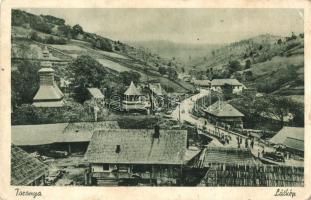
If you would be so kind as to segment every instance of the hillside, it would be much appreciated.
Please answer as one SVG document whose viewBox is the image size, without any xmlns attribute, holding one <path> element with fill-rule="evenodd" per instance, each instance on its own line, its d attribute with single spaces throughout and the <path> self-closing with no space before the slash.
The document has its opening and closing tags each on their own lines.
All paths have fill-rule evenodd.
<svg viewBox="0 0 311 200">
<path fill-rule="evenodd" d="M 195 66 L 195 70 L 213 77 L 226 78 L 230 77 L 238 79 L 248 86 L 256 88 L 260 92 L 278 94 L 287 96 L 296 95 L 303 97 L 304 91 L 304 38 L 303 34 L 288 36 L 290 37 L 283 37 L 266 34 L 245 40 L 239 41 L 214 50 L 211 54 L 207 55 L 205 59 L 201 59 Z"/>
<path fill-rule="evenodd" d="M 222 45 L 216 44 L 204 44 L 182 43 L 176 43 L 171 41 L 159 40 L 152 40 L 148 41 L 132 41 L 126 42 L 126 43 L 136 47 L 141 48 L 147 49 L 159 55 L 164 58 L 169 59 L 176 59 L 186 66 L 188 66 L 198 59 L 203 57 L 208 54 L 212 52 L 212 50 L 220 47 Z"/>
<path fill-rule="evenodd" d="M 187 92 L 193 89 L 190 84 L 177 79 L 164 77 L 158 71 L 159 67 L 171 68 L 177 71 L 179 67 L 177 63 L 164 59 L 159 56 L 141 49 L 133 47 L 119 41 L 114 41 L 96 34 L 83 31 L 83 27 L 79 26 L 78 24 L 72 27 L 65 24 L 65 20 L 53 16 L 45 15 L 36 15 L 19 10 L 12 10 L 12 55 L 13 63 L 12 68 L 14 71 L 16 60 L 23 58 L 35 60 L 41 59 L 41 52 L 43 47 L 47 46 L 52 55 L 51 58 L 57 69 L 58 76 L 64 77 L 66 70 L 66 64 L 81 55 L 88 55 L 94 58 L 106 68 L 110 72 L 117 75 L 124 71 L 134 71 L 141 74 L 141 81 L 146 81 L 148 74 L 150 79 L 156 80 L 162 83 L 164 88 L 174 92 Z"/>
</svg>

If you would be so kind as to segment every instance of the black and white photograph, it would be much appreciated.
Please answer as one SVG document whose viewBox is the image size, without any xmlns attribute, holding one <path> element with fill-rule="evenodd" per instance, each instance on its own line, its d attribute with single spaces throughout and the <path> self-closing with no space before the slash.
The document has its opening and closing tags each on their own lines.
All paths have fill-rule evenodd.
<svg viewBox="0 0 311 200">
<path fill-rule="evenodd" d="M 304 150 L 308 148 L 305 144 L 305 108 L 304 9 L 296 8 L 43 8 L 22 7 L 11 9 L 11 76 L 11 128 L 10 185 L 15 186 L 79 186 L 116 187 L 120 186 L 153 187 L 293 187 L 305 187 Z"/>
</svg>

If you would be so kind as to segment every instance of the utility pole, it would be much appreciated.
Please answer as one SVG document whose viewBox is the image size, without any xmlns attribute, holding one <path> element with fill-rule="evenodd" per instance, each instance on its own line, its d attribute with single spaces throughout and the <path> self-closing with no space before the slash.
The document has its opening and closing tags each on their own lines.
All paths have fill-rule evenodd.
<svg viewBox="0 0 311 200">
<path fill-rule="evenodd" d="M 181 103 L 179 101 L 179 106 L 178 104 L 179 108 L 179 125 L 181 125 L 181 119 L 180 106 Z"/>
<path fill-rule="evenodd" d="M 153 106 L 152 94 L 151 94 L 152 92 L 150 88 L 149 77 L 148 73 L 148 69 L 146 68 L 148 68 L 147 64 L 148 65 L 146 56 L 143 51 L 142 54 L 143 60 L 145 64 L 145 69 L 144 69 L 147 76 L 147 81 L 148 93 L 151 106 L 150 108 L 150 112 L 153 116 L 154 113 Z"/>
</svg>

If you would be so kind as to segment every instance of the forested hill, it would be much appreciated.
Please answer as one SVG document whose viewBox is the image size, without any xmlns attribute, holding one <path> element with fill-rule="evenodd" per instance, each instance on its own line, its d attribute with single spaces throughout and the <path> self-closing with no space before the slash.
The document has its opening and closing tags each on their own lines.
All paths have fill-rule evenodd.
<svg viewBox="0 0 311 200">
<path fill-rule="evenodd" d="M 25 58 L 36 60 L 40 58 L 43 47 L 47 45 L 52 57 L 60 65 L 67 67 L 65 63 L 82 55 L 87 55 L 95 59 L 105 68 L 115 74 L 119 74 L 123 72 L 131 71 L 140 74 L 140 81 L 145 81 L 148 74 L 151 80 L 158 81 L 162 84 L 165 89 L 171 92 L 189 92 L 194 88 L 188 83 L 177 79 L 177 72 L 181 70 L 182 66 L 175 60 L 161 58 L 159 55 L 152 53 L 140 48 L 136 48 L 122 42 L 113 40 L 97 34 L 84 31 L 82 27 L 78 24 L 71 26 L 67 25 L 65 20 L 54 16 L 46 15 L 36 15 L 20 10 L 12 10 L 12 59 Z M 62 70 L 58 70 L 57 73 L 65 73 L 65 68 Z M 12 69 L 16 68 L 14 61 Z M 62 77 L 65 74 L 57 74 Z M 159 70 L 164 68 L 165 70 Z"/>
<path fill-rule="evenodd" d="M 303 99 L 304 87 L 304 33 L 289 33 L 287 37 L 283 37 L 267 34 L 236 42 L 214 50 L 210 53 L 200 59 L 197 63 L 193 63 L 193 67 L 189 69 L 198 74 L 205 74 L 211 78 L 237 78 L 248 86 L 256 88 L 259 92 L 270 93 L 285 95 L 300 95 Z"/>
</svg>

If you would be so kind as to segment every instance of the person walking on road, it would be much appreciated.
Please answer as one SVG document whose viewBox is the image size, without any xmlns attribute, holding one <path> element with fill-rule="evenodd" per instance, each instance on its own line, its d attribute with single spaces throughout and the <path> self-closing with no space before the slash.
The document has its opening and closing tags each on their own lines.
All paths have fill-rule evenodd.
<svg viewBox="0 0 311 200">
<path fill-rule="evenodd" d="M 254 146 L 254 139 L 252 137 L 251 143 L 251 147 L 253 150 Z"/>
</svg>

